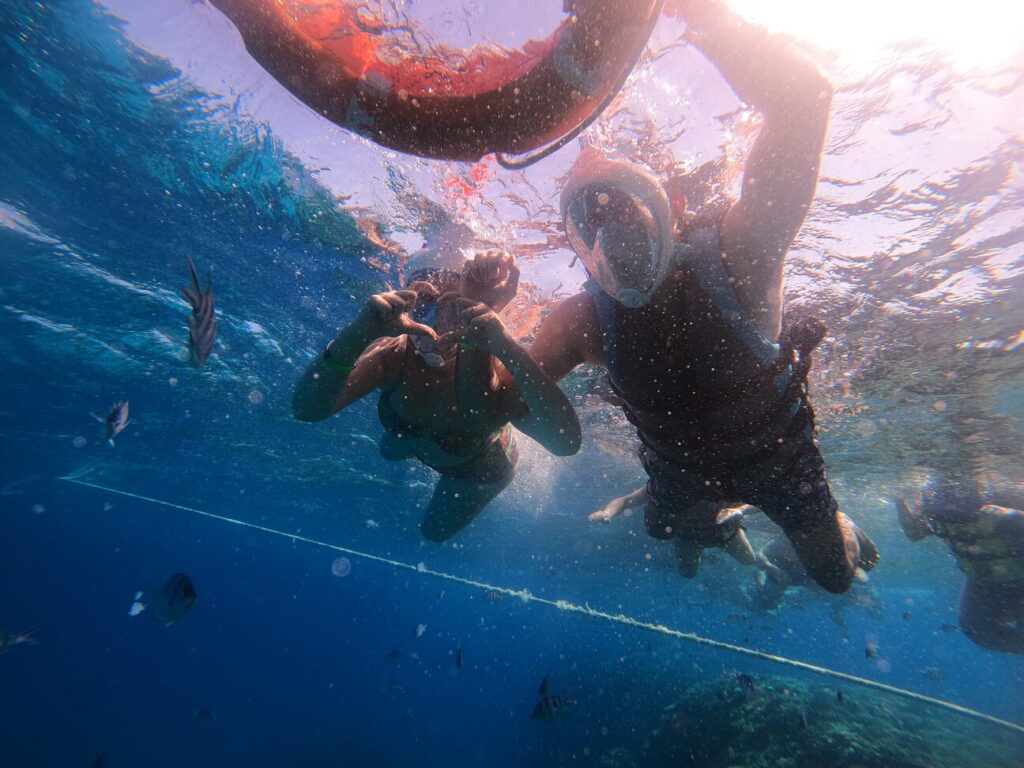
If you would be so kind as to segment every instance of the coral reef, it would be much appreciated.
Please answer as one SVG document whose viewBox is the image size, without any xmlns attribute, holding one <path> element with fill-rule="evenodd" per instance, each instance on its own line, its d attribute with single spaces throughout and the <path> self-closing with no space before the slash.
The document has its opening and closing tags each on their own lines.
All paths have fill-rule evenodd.
<svg viewBox="0 0 1024 768">
<path fill-rule="evenodd" d="M 810 684 L 786 677 L 754 678 L 741 674 L 726 679 L 693 685 L 678 702 L 665 709 L 660 727 L 649 737 L 640 765 L 644 768 L 849 768 L 962 768 L 968 764 L 990 768 L 1019 768 L 1024 748 L 1024 738 L 1008 730 L 929 705 L 866 689 Z"/>
</svg>

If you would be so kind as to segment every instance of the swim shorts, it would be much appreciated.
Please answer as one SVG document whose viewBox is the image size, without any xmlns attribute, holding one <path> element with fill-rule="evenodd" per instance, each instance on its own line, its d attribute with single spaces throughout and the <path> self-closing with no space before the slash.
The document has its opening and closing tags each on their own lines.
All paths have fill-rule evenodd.
<svg viewBox="0 0 1024 768">
<path fill-rule="evenodd" d="M 640 457 L 649 477 L 645 521 L 648 534 L 659 539 L 667 539 L 677 535 L 711 546 L 720 546 L 736 534 L 735 526 L 715 525 L 715 517 L 720 506 L 744 503 L 758 507 L 786 532 L 833 523 L 838 507 L 828 485 L 823 459 L 817 445 L 810 406 L 804 403 L 778 447 L 743 461 L 731 461 L 722 465 L 702 456 L 686 464 L 661 456 L 646 444 L 641 448 Z"/>
<path fill-rule="evenodd" d="M 457 466 L 444 469 L 435 469 L 442 474 L 461 479 L 474 480 L 482 485 L 511 480 L 518 462 L 519 453 L 511 425 L 507 423 L 494 437 L 479 455 Z"/>
</svg>

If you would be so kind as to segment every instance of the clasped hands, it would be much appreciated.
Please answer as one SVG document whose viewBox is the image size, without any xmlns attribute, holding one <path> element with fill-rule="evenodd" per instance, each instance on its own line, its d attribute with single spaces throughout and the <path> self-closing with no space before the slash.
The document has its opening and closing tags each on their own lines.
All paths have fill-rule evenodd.
<svg viewBox="0 0 1024 768">
<path fill-rule="evenodd" d="M 497 354 L 509 340 L 498 314 L 516 295 L 520 274 L 513 255 L 495 248 L 484 252 L 479 252 L 464 265 L 458 290 L 442 294 L 432 282 L 416 281 L 407 288 L 371 296 L 360 312 L 356 322 L 366 327 L 371 336 L 426 335 L 441 344 L 456 343 Z M 408 315 L 420 300 L 453 304 L 461 327 L 440 336 L 429 326 L 415 321 Z"/>
</svg>

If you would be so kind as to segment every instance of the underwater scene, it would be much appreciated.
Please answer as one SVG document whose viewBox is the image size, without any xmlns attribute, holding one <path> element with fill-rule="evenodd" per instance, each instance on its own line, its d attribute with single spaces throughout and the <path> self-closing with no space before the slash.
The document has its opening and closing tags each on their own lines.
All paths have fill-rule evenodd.
<svg viewBox="0 0 1024 768">
<path fill-rule="evenodd" d="M 610 768 L 1020 768 L 1024 746 L 1024 8 L 1003 1 L 830 4 L 799 0 L 428 0 L 2 0 L 0 36 L 0 413 L 0 768 L 311 768 L 343 766 L 604 766 Z"/>
</svg>

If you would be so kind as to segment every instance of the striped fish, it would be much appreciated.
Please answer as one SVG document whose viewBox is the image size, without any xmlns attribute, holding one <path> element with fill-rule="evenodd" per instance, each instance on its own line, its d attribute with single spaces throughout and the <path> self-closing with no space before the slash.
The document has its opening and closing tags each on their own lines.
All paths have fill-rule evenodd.
<svg viewBox="0 0 1024 768">
<path fill-rule="evenodd" d="M 549 721 L 562 712 L 569 706 L 575 704 L 575 701 L 564 696 L 549 694 L 550 682 L 550 675 L 546 675 L 541 684 L 539 690 L 540 700 L 534 708 L 531 716 L 533 720 Z"/>
<path fill-rule="evenodd" d="M 214 299 L 209 278 L 205 290 L 201 289 L 194 264 L 189 257 L 188 264 L 192 285 L 182 287 L 182 293 L 192 306 L 192 315 L 189 320 L 189 339 L 190 361 L 198 367 L 204 364 L 212 352 L 216 334 L 217 322 L 214 312 Z"/>
<path fill-rule="evenodd" d="M 533 710 L 532 715 L 532 720 L 548 721 L 554 718 L 562 712 L 569 706 L 577 702 L 562 695 L 549 695 L 541 699 L 536 705 Z"/>
</svg>

